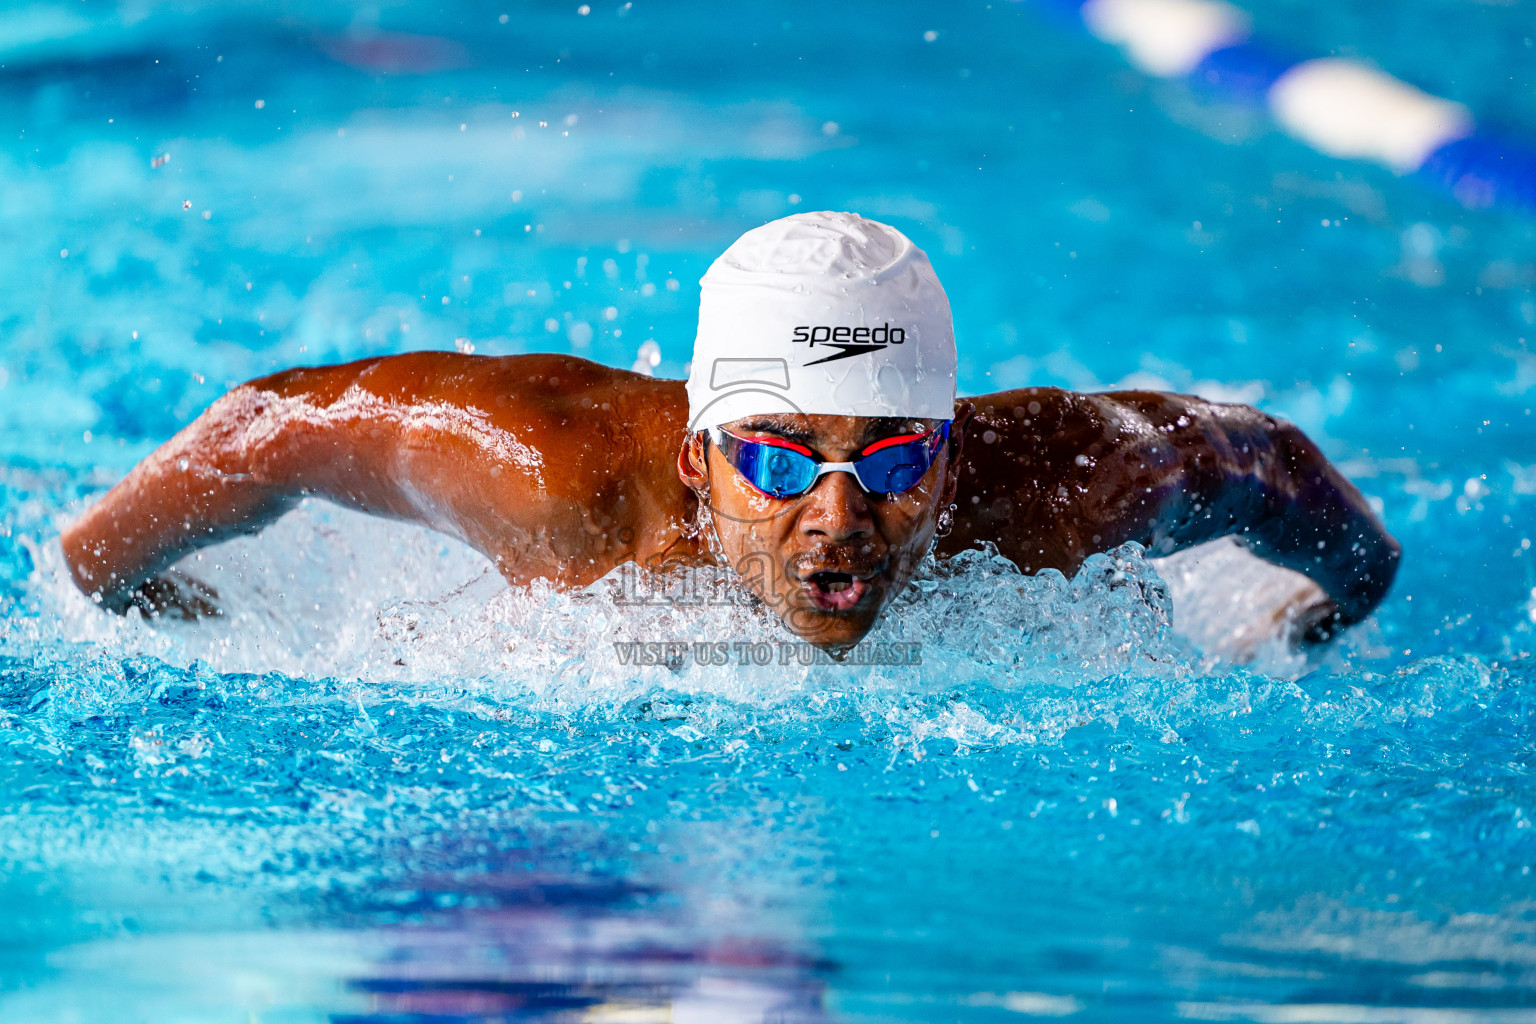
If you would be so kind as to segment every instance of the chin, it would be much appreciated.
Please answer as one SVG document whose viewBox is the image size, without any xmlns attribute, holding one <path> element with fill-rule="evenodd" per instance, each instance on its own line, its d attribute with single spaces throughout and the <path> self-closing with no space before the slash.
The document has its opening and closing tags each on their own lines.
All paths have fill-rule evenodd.
<svg viewBox="0 0 1536 1024">
<path fill-rule="evenodd" d="M 871 631 L 878 619 L 878 607 L 869 610 L 856 609 L 845 612 L 829 612 L 810 607 L 796 607 L 784 620 L 786 627 L 806 642 L 835 655 L 857 644 Z"/>
</svg>

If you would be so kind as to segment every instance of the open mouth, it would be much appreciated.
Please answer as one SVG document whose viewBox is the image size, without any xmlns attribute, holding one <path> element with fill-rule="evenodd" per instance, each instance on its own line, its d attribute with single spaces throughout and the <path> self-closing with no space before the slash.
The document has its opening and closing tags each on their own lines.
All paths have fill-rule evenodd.
<svg viewBox="0 0 1536 1024">
<path fill-rule="evenodd" d="M 821 611 L 846 611 L 858 605 L 871 590 L 870 580 L 874 573 L 856 574 L 840 571 L 825 570 L 814 572 L 802 578 L 802 583 L 813 604 Z"/>
</svg>

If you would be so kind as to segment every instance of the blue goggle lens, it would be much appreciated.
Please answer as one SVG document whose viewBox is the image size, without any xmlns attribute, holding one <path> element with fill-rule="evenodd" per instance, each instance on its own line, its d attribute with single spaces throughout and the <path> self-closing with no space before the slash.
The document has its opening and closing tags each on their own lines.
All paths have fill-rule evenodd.
<svg viewBox="0 0 1536 1024">
<path fill-rule="evenodd" d="M 753 486 L 774 498 L 787 498 L 803 493 L 810 488 L 816 477 L 817 463 L 810 457 L 786 448 L 747 441 L 739 446 L 737 458 L 731 460 L 736 467 Z"/>
<path fill-rule="evenodd" d="M 892 494 L 902 493 L 916 486 L 925 475 L 933 460 L 935 448 L 930 447 L 931 436 L 909 442 L 880 449 L 855 461 L 858 478 L 867 491 Z"/>
</svg>

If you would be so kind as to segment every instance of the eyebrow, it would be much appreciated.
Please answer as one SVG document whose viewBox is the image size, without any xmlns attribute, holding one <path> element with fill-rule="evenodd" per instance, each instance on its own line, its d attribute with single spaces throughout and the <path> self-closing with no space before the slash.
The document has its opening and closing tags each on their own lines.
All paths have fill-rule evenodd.
<svg viewBox="0 0 1536 1024">
<path fill-rule="evenodd" d="M 895 417 L 878 417 L 870 420 L 864 429 L 863 436 L 866 444 L 894 436 L 923 432 L 929 428 L 919 422 L 911 419 Z"/>
<path fill-rule="evenodd" d="M 771 434 L 784 439 L 809 444 L 816 440 L 815 434 L 806 428 L 788 424 L 774 418 L 764 417 L 749 420 L 739 425 L 736 429 L 750 432 Z"/>
</svg>

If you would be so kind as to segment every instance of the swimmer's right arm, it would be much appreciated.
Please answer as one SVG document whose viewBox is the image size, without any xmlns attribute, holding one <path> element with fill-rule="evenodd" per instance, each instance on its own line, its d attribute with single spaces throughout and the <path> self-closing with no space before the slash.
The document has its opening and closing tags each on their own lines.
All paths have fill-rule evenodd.
<svg viewBox="0 0 1536 1024">
<path fill-rule="evenodd" d="M 378 471 L 379 448 L 335 416 L 315 415 L 318 410 L 333 410 L 336 400 L 368 367 L 357 365 L 285 372 L 235 388 L 143 461 L 61 534 L 62 546 L 75 584 L 105 608 L 121 612 L 144 600 L 145 592 L 174 561 L 195 550 L 239 535 L 255 533 L 277 519 L 307 493 L 347 499 L 342 502 L 371 511 L 402 507 L 399 496 Z M 346 494 L 325 479 L 336 454 L 358 469 Z"/>
<path fill-rule="evenodd" d="M 78 588 L 107 610 L 123 613 L 136 604 L 148 611 L 158 607 L 150 596 L 165 569 L 187 552 L 237 535 L 256 532 L 277 518 L 295 501 L 295 495 L 248 471 L 248 453 L 236 439 L 242 434 L 236 410 L 244 391 L 242 387 L 219 400 L 200 417 L 136 466 L 127 476 L 62 532 L 61 541 L 67 565 Z"/>
<path fill-rule="evenodd" d="M 663 383 L 646 381 L 636 390 L 629 376 L 565 356 L 470 357 L 449 353 L 418 353 L 337 366 L 285 371 L 235 388 L 159 449 L 66 529 L 60 539 L 75 583 L 102 606 L 120 612 L 165 589 L 161 574 L 182 556 L 219 541 L 260 531 L 308 495 L 371 514 L 415 522 L 462 539 L 486 555 L 514 582 L 543 577 L 579 586 L 606 573 L 628 519 L 640 520 L 680 489 L 669 457 L 677 442 L 622 444 L 601 433 L 612 417 L 575 416 L 587 401 L 595 412 L 606 398 L 657 405 L 627 419 L 664 432 L 678 396 L 652 394 Z M 623 462 L 625 451 L 655 448 L 668 454 L 655 469 Z M 633 482 L 627 491 L 612 486 L 615 477 Z"/>
</svg>

